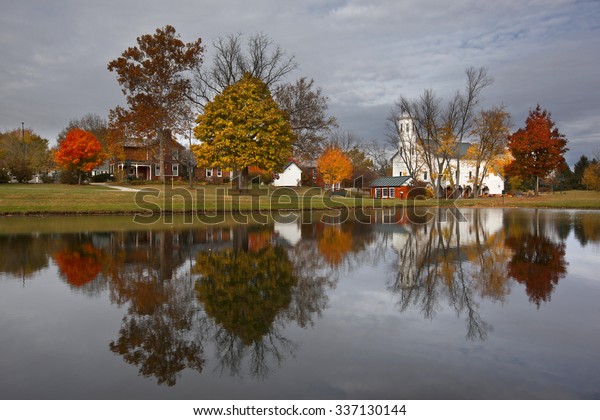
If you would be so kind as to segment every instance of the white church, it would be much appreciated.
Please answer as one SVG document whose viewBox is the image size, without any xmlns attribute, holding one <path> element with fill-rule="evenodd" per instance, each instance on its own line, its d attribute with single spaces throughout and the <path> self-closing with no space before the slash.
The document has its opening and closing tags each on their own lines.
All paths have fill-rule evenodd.
<svg viewBox="0 0 600 420">
<path fill-rule="evenodd" d="M 415 132 L 415 127 L 411 119 L 408 116 L 404 115 L 398 119 L 399 137 L 398 150 L 392 158 L 392 176 L 397 177 L 408 176 L 409 172 L 406 162 L 409 161 L 411 168 L 417 168 L 418 180 L 433 184 L 434 186 L 435 181 L 431 176 L 426 165 L 418 161 L 423 159 L 418 151 L 417 138 Z M 471 196 L 474 188 L 475 176 L 476 168 L 472 162 L 463 159 L 471 144 L 466 142 L 458 144 L 457 156 L 450 159 L 450 167 L 452 178 L 456 180 L 456 169 L 460 161 L 460 171 L 459 184 L 455 185 L 464 196 Z M 479 193 L 485 195 L 501 195 L 504 190 L 504 180 L 499 176 L 488 171 L 479 189 Z M 443 189 L 450 188 L 450 181 L 446 180 L 442 180 L 441 185 Z"/>
</svg>

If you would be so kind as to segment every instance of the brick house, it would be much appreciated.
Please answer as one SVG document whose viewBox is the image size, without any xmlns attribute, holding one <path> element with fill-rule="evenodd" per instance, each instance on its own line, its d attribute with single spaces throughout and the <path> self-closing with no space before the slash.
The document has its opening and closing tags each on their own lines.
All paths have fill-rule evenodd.
<svg viewBox="0 0 600 420">
<path fill-rule="evenodd" d="M 161 172 L 159 157 L 159 145 L 158 140 L 150 143 L 132 140 L 124 141 L 123 148 L 123 154 L 124 158 L 110 165 L 110 172 L 114 174 L 116 170 L 123 171 L 127 177 L 131 179 L 152 180 L 160 180 Z M 166 178 L 177 178 L 187 176 L 187 162 L 185 158 L 185 154 L 186 148 L 172 138 L 165 142 L 164 149 L 164 174 Z"/>
</svg>

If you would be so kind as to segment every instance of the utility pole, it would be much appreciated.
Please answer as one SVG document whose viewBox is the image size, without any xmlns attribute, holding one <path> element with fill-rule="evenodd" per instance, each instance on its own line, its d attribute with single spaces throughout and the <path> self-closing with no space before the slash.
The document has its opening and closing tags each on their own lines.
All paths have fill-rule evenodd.
<svg viewBox="0 0 600 420">
<path fill-rule="evenodd" d="M 27 151 L 26 147 L 25 138 L 24 122 L 20 123 L 22 124 L 22 144 L 23 158 L 26 159 Z"/>
</svg>

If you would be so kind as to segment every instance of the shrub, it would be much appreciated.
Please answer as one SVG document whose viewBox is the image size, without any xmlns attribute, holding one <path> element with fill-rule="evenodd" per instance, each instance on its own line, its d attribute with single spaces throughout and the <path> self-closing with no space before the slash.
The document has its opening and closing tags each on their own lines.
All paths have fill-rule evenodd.
<svg viewBox="0 0 600 420">
<path fill-rule="evenodd" d="M 47 184 L 54 183 L 55 181 L 55 176 L 47 173 L 44 174 L 40 175 L 40 179 L 42 183 Z"/>
<path fill-rule="evenodd" d="M 434 195 L 428 183 L 420 181 L 417 181 L 412 184 L 408 194 L 408 199 L 427 199 L 434 198 Z"/>
<path fill-rule="evenodd" d="M 109 173 L 104 173 L 100 174 L 97 174 L 91 177 L 92 182 L 111 182 L 115 179 L 113 175 Z"/>
<path fill-rule="evenodd" d="M 7 170 L 0 168 L 0 183 L 6 183 L 10 182 L 11 178 Z"/>
<path fill-rule="evenodd" d="M 79 182 L 79 176 L 78 172 L 69 170 L 64 170 L 60 172 L 60 174 L 59 179 L 60 183 L 67 184 L 78 184 Z M 89 175 L 88 173 L 84 173 L 81 180 L 82 182 L 89 181 Z"/>
</svg>

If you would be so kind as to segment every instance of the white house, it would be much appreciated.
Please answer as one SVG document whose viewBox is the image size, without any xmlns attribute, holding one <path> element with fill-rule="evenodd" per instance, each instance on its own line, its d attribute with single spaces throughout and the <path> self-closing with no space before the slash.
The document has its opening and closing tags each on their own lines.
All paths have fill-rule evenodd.
<svg viewBox="0 0 600 420">
<path fill-rule="evenodd" d="M 298 165 L 294 162 L 290 162 L 284 169 L 281 173 L 276 174 L 275 178 L 273 182 L 273 186 L 280 187 L 296 187 L 301 186 L 301 181 L 302 171 Z"/>
<path fill-rule="evenodd" d="M 423 164 L 417 143 L 417 138 L 415 132 L 415 126 L 412 121 L 408 116 L 404 115 L 398 119 L 399 134 L 398 151 L 392 158 L 392 174 L 394 177 L 401 176 L 409 176 L 409 172 L 406 162 L 409 162 L 411 167 L 416 169 L 418 180 L 431 183 L 432 179 L 427 166 Z M 458 163 L 460 160 L 460 175 L 457 187 L 467 195 L 473 190 L 475 179 L 476 166 L 471 162 L 463 159 L 471 144 L 466 142 L 458 144 L 456 156 L 450 159 L 449 166 L 452 178 L 456 181 L 456 171 L 458 167 Z M 488 170 L 487 174 L 484 178 L 479 190 L 483 194 L 498 195 L 502 194 L 504 187 L 504 179 Z M 450 181 L 442 181 L 441 185 L 445 188 L 450 186 Z"/>
</svg>

